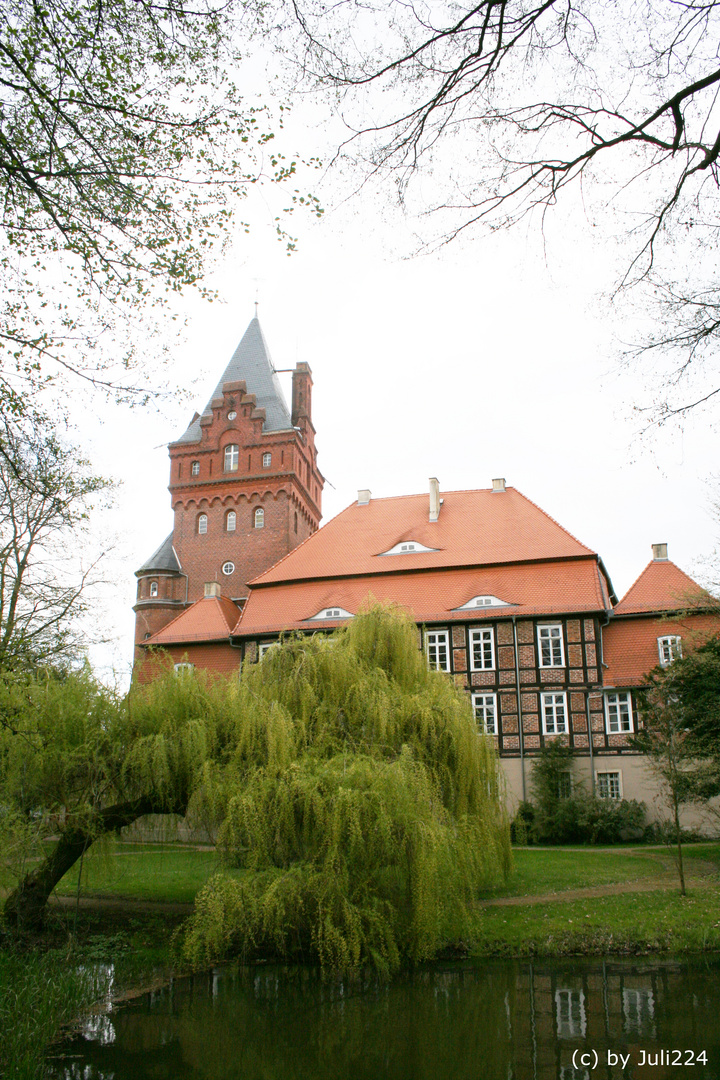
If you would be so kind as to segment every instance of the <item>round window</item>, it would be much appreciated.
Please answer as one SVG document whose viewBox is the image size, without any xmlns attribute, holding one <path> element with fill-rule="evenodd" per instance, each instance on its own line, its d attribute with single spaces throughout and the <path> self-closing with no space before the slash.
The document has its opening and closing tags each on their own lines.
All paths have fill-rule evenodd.
<svg viewBox="0 0 720 1080">
<path fill-rule="evenodd" d="M 222 571 L 224 575 L 228 576 L 234 573 L 235 569 L 235 564 L 229 561 L 224 563 L 222 567 Z"/>
<path fill-rule="evenodd" d="M 237 415 L 236 411 L 233 410 L 227 413 L 227 419 L 231 421 L 235 419 Z"/>
</svg>

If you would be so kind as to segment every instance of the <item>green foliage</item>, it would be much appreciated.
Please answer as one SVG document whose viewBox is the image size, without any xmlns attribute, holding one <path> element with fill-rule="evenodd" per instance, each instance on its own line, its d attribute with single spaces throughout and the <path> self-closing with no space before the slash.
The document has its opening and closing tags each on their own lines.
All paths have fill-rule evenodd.
<svg viewBox="0 0 720 1080">
<path fill-rule="evenodd" d="M 493 749 L 478 735 L 466 698 L 441 674 L 429 672 L 418 650 L 416 629 L 411 620 L 375 607 L 331 639 L 291 638 L 246 672 L 238 688 L 239 708 L 251 730 L 234 740 L 235 751 L 210 779 L 217 785 L 211 801 L 224 811 L 218 842 L 229 864 L 251 871 L 239 880 L 219 875 L 199 894 L 182 953 L 197 964 L 231 954 L 270 951 L 319 959 L 324 970 L 356 971 L 367 963 L 386 973 L 432 955 L 442 943 L 466 934 L 468 914 L 478 893 L 506 876 L 510 867 L 509 836 L 501 805 L 499 772 Z"/>
<path fill-rule="evenodd" d="M 518 825 L 520 810 L 514 822 L 516 832 L 524 827 L 530 841 L 545 844 L 612 844 L 642 837 L 645 818 L 645 804 L 632 800 L 610 800 L 588 795 L 581 784 L 572 776 L 573 762 L 572 750 L 563 741 L 555 740 L 544 746 L 534 761 L 531 785 L 535 800 L 531 817 L 528 810 L 523 810 L 524 817 Z M 520 804 L 522 810 L 528 804 Z"/>
<path fill-rule="evenodd" d="M 62 1025 L 71 1021 L 87 1006 L 100 997 L 104 988 L 98 984 L 98 978 L 88 967 L 77 969 L 60 956 L 44 956 L 39 953 L 0 952 L 0 1074 L 7 1080 L 38 1080 L 45 1075 L 45 1055 L 50 1044 L 57 1036 Z"/>
</svg>

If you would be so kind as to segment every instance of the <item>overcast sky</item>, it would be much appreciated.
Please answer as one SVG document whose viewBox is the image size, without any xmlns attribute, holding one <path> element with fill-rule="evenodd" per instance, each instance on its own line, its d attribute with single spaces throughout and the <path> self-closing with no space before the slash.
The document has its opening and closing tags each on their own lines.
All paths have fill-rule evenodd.
<svg viewBox="0 0 720 1080">
<path fill-rule="evenodd" d="M 208 305 L 190 296 L 184 304 L 185 340 L 173 346 L 171 380 L 189 398 L 132 412 L 105 405 L 81 425 L 96 467 L 123 482 L 113 509 L 97 527 L 116 534 L 106 617 L 115 646 L 94 651 L 94 661 L 126 675 L 132 656 L 134 573 L 171 530 L 167 443 L 182 434 L 194 410 L 203 407 L 259 304 L 259 316 L 275 365 L 284 369 L 307 360 L 314 377 L 313 413 L 320 467 L 328 481 L 322 500 L 325 521 L 340 511 L 366 486 L 377 497 L 426 491 L 429 476 L 438 476 L 442 491 L 482 488 L 501 475 L 602 556 L 620 597 L 649 561 L 652 542 L 668 542 L 670 558 L 689 573 L 699 574 L 699 560 L 713 552 L 718 529 L 710 511 L 718 463 L 711 411 L 691 415 L 684 428 L 646 430 L 647 418 L 632 409 L 653 399 L 652 370 L 619 370 L 620 343 L 631 340 L 637 328 L 619 320 L 601 296 L 611 288 L 622 254 L 587 226 L 582 208 L 569 201 L 540 229 L 532 223 L 485 238 L 469 236 L 431 256 L 411 258 L 418 226 L 391 207 L 391 191 L 368 187 L 348 200 L 348 180 L 309 172 L 301 182 L 318 190 L 328 211 L 320 221 L 300 216 L 292 224 L 299 250 L 289 258 L 274 236 L 275 203 L 260 196 L 242 210 L 252 227 L 218 263 L 212 278 L 221 302 Z M 308 101 L 290 134 L 305 150 L 327 156 L 333 137 L 324 126 L 325 108 Z"/>
</svg>

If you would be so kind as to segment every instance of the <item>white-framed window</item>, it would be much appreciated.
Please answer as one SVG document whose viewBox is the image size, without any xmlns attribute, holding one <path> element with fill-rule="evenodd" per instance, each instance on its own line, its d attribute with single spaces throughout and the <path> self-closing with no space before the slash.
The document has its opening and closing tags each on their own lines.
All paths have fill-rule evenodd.
<svg viewBox="0 0 720 1080">
<path fill-rule="evenodd" d="M 496 694 L 492 693 L 473 693 L 471 697 L 474 714 L 480 730 L 487 734 L 493 735 L 497 735 L 497 711 Z"/>
<path fill-rule="evenodd" d="M 191 476 L 198 476 L 200 472 L 200 462 L 196 460 L 191 462 Z"/>
<path fill-rule="evenodd" d="M 385 552 L 380 553 L 380 557 L 413 553 L 426 553 L 435 551 L 439 549 L 430 548 L 417 541 L 408 540 L 399 542 Z"/>
<path fill-rule="evenodd" d="M 630 692 L 607 692 L 605 696 L 606 720 L 606 728 L 608 733 L 614 734 L 632 732 L 633 727 L 632 701 Z"/>
<path fill-rule="evenodd" d="M 231 561 L 226 561 L 222 566 L 222 572 L 225 576 L 229 576 L 233 574 L 235 570 L 235 564 Z"/>
<path fill-rule="evenodd" d="M 190 674 L 194 671 L 195 665 L 188 662 L 182 662 L 174 664 L 174 672 L 176 676 L 181 676 Z"/>
<path fill-rule="evenodd" d="M 227 420 L 230 421 L 234 420 L 237 416 L 237 412 L 233 409 L 228 412 L 227 416 Z"/>
<path fill-rule="evenodd" d="M 614 772 L 600 772 L 596 773 L 596 787 L 598 798 L 618 800 L 622 799 L 622 779 L 619 770 Z"/>
<path fill-rule="evenodd" d="M 682 644 L 680 636 L 676 635 L 667 635 L 657 638 L 660 665 L 665 667 L 672 663 L 674 660 L 682 657 Z"/>
<path fill-rule="evenodd" d="M 567 704 L 565 692 L 543 692 L 541 696 L 541 703 L 543 726 L 543 732 L 547 735 L 553 735 L 567 733 L 568 729 L 567 718 Z"/>
<path fill-rule="evenodd" d="M 254 528 L 259 529 L 263 528 L 265 523 L 264 518 L 264 509 L 259 507 L 255 509 L 253 521 L 254 521 Z"/>
<path fill-rule="evenodd" d="M 275 641 L 270 642 L 263 642 L 258 645 L 258 659 L 261 660 L 269 650 L 279 643 Z"/>
<path fill-rule="evenodd" d="M 224 471 L 237 471 L 239 467 L 239 446 L 236 444 L 231 444 L 225 447 L 224 456 Z"/>
<path fill-rule="evenodd" d="M 226 514 L 226 532 L 232 532 L 236 530 L 236 512 L 232 510 Z"/>
<path fill-rule="evenodd" d="M 208 529 L 208 519 L 207 514 L 202 513 L 198 516 L 197 521 L 197 528 L 198 534 L 203 535 L 207 533 Z"/>
<path fill-rule="evenodd" d="M 493 595 L 479 595 L 473 597 L 464 604 L 453 610 L 461 610 L 486 607 L 496 607 L 500 606 L 504 607 L 509 606 L 507 602 Z"/>
<path fill-rule="evenodd" d="M 470 629 L 471 670 L 491 670 L 495 668 L 494 649 L 494 633 L 492 627 Z"/>
<path fill-rule="evenodd" d="M 571 799 L 573 792 L 572 774 L 568 771 L 563 771 L 558 776 L 558 799 Z"/>
<path fill-rule="evenodd" d="M 556 989 L 555 994 L 557 1033 L 559 1038 L 573 1038 L 584 1037 L 586 1032 L 586 1016 L 583 991 L 572 989 Z"/>
<path fill-rule="evenodd" d="M 352 613 L 342 607 L 337 606 L 322 609 L 305 621 L 311 621 L 333 619 L 349 619 L 354 617 Z"/>
<path fill-rule="evenodd" d="M 449 633 L 445 630 L 441 631 L 426 631 L 426 648 L 428 663 L 430 669 L 449 672 L 450 668 Z"/>
<path fill-rule="evenodd" d="M 626 1034 L 634 1034 L 654 1037 L 655 1032 L 654 1015 L 654 1000 L 652 988 L 624 988 L 622 997 L 624 1022 L 623 1026 Z"/>
<path fill-rule="evenodd" d="M 539 663 L 540 667 L 564 667 L 564 655 L 562 626 L 558 624 L 549 624 L 547 625 L 538 625 L 537 629 L 538 641 Z"/>
<path fill-rule="evenodd" d="M 150 591 L 149 593 L 150 597 L 158 597 L 158 582 L 154 581 L 150 583 Z"/>
<path fill-rule="evenodd" d="M 272 461 L 272 456 L 270 452 L 265 452 L 262 456 L 262 468 L 270 468 Z"/>
</svg>

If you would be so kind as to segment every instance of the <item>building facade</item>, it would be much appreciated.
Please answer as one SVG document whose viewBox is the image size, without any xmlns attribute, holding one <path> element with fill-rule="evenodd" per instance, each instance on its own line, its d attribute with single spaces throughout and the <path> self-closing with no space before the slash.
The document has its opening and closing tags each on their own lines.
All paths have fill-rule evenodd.
<svg viewBox="0 0 720 1080">
<path fill-rule="evenodd" d="M 285 632 L 324 633 L 346 623 L 374 599 L 412 612 L 429 665 L 448 674 L 469 695 L 479 727 L 495 741 L 514 801 L 528 797 L 532 758 L 548 740 L 564 737 L 575 752 L 578 772 L 601 797 L 651 799 L 652 787 L 630 739 L 638 723 L 636 695 L 646 673 L 718 632 L 720 621 L 708 611 L 707 594 L 668 559 L 666 544 L 653 545 L 653 559 L 620 602 L 600 556 L 575 538 L 524 495 L 498 478 L 487 489 L 442 493 L 434 478 L 428 494 L 376 499 L 364 489 L 353 504 L 318 530 L 322 478 L 314 464 L 314 437 L 308 409 L 305 428 L 294 424 L 301 416 L 293 405 L 292 428 L 266 427 L 256 402 L 249 403 L 248 378 L 239 391 L 236 368 L 182 439 L 171 445 L 171 486 L 177 531 L 139 572 L 138 652 L 227 674 L 258 660 Z M 151 596 L 153 581 L 159 593 L 184 573 L 188 580 L 177 610 L 161 596 Z M 252 525 L 258 509 L 278 523 L 275 534 Z M 286 472 L 262 475 L 263 454 L 277 464 L 278 449 Z M 237 475 L 228 475 L 228 446 L 239 448 Z M 236 547 L 228 546 L 227 520 L 233 515 Z M 303 527 L 295 532 L 293 515 L 300 513 Z M 233 573 L 225 575 L 223 560 L 233 561 Z M 163 624 L 150 629 L 154 612 Z"/>
</svg>

